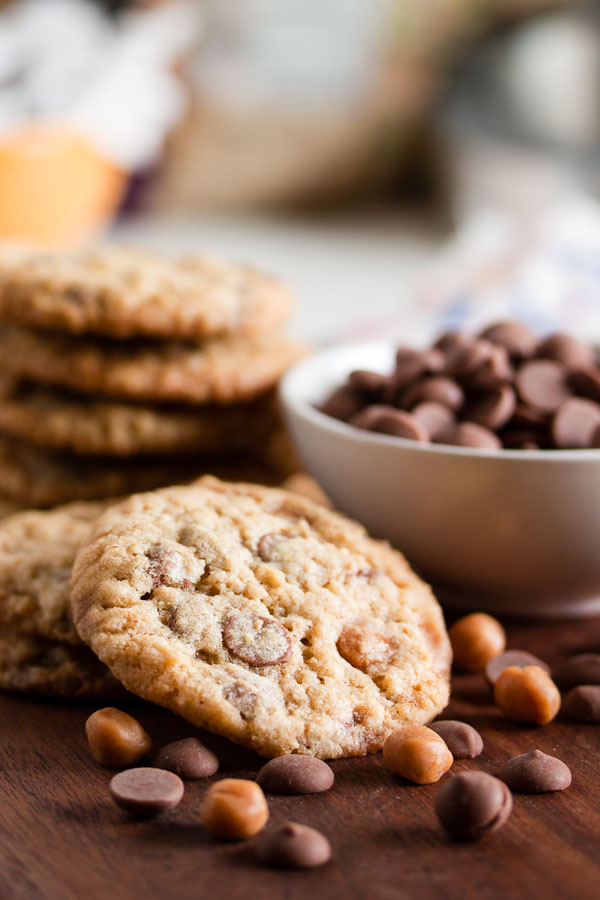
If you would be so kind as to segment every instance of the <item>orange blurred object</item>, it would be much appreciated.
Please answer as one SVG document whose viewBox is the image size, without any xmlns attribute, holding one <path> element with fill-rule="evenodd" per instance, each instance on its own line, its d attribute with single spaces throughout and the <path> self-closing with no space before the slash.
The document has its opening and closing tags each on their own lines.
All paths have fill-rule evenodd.
<svg viewBox="0 0 600 900">
<path fill-rule="evenodd" d="M 32 242 L 57 246 L 77 244 L 107 223 L 117 210 L 127 184 L 127 174 L 117 168 L 81 137 L 63 130 L 27 129 L 0 139 L 0 239 Z"/>
</svg>

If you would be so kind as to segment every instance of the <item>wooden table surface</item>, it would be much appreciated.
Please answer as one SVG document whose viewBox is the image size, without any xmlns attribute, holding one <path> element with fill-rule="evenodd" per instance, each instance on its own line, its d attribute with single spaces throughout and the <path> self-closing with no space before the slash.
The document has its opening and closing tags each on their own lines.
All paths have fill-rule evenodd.
<svg viewBox="0 0 600 900">
<path fill-rule="evenodd" d="M 200 825 L 198 807 L 209 782 L 224 776 L 252 777 L 261 765 L 259 757 L 210 735 L 205 740 L 221 757 L 220 774 L 204 782 L 189 783 L 180 807 L 152 821 L 136 822 L 113 805 L 106 791 L 111 772 L 100 767 L 88 755 L 83 724 L 95 706 L 45 702 L 5 695 L 0 697 L 0 893 L 1 900 L 196 900 L 200 898 L 314 900 L 357 898 L 368 900 L 476 900 L 584 900 L 600 896 L 600 805 L 599 776 L 600 726 L 571 724 L 561 718 L 542 729 L 507 723 L 495 708 L 481 674 L 455 676 L 452 702 L 444 716 L 466 719 L 482 732 L 486 748 L 477 760 L 455 762 L 452 772 L 477 768 L 492 772 L 508 757 L 537 747 L 562 759 L 573 769 L 573 784 L 566 792 L 535 796 L 515 795 L 512 817 L 502 829 L 476 844 L 450 843 L 440 831 L 432 804 L 439 785 L 413 786 L 391 776 L 382 765 L 381 756 L 333 762 L 336 780 L 329 793 L 304 797 L 269 796 L 272 823 L 290 819 L 318 827 L 330 838 L 336 858 L 325 868 L 301 873 L 263 869 L 253 858 L 250 843 L 224 843 L 211 838 Z M 509 625 L 509 646 L 528 649 L 552 663 L 578 651 L 600 650 L 600 619 L 580 623 Z M 168 712 L 140 703 L 131 709 L 153 736 L 156 746 L 198 732 Z"/>
</svg>

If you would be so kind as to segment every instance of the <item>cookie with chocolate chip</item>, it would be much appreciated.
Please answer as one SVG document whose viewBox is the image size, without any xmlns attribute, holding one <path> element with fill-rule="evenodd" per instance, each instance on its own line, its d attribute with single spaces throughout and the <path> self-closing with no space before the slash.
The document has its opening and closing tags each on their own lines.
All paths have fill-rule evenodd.
<svg viewBox="0 0 600 900">
<path fill-rule="evenodd" d="M 441 611 L 431 592 L 396 550 L 369 537 L 361 526 L 324 507 L 289 491 L 203 478 L 193 486 L 169 488 L 135 496 L 110 508 L 98 519 L 88 543 L 77 555 L 72 578 L 72 606 L 78 632 L 125 686 L 138 695 L 176 711 L 196 725 L 212 730 L 269 757 L 298 752 L 324 758 L 367 754 L 379 750 L 389 733 L 403 722 L 427 723 L 448 703 L 450 650 Z"/>
<path fill-rule="evenodd" d="M 275 328 L 289 315 L 291 304 L 288 292 L 278 280 L 247 265 L 227 263 L 208 258 L 188 257 L 177 259 L 155 252 L 117 246 L 108 246 L 67 253 L 38 250 L 6 249 L 0 259 L 0 314 L 5 319 L 36 327 L 75 334 L 90 333 L 118 338 L 142 335 L 196 340 L 222 333 L 254 334 Z"/>
</svg>

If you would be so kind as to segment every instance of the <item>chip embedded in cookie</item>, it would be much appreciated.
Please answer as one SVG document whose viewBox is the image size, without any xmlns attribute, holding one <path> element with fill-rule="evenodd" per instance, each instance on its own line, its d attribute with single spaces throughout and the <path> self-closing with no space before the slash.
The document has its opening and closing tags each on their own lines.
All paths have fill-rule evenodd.
<svg viewBox="0 0 600 900">
<path fill-rule="evenodd" d="M 75 621 L 80 634 L 129 691 L 174 710 L 195 724 L 212 730 L 269 757 L 295 752 L 325 758 L 366 754 L 380 749 L 387 735 L 403 722 L 426 723 L 437 715 L 448 701 L 450 651 L 441 611 L 429 588 L 411 571 L 403 557 L 386 544 L 372 540 L 359 525 L 292 492 L 246 484 L 228 484 L 208 477 L 189 487 L 170 488 L 132 497 L 108 510 L 97 522 L 87 547 L 81 549 L 73 569 L 72 598 Z"/>
<path fill-rule="evenodd" d="M 67 254 L 48 251 L 15 249 L 9 254 L 0 283 L 0 315 L 6 319 L 44 329 L 54 329 L 75 334 L 89 333 L 118 338 L 141 336 L 187 339 L 201 339 L 223 333 L 255 334 L 278 327 L 289 314 L 291 307 L 290 295 L 279 281 L 247 265 L 230 264 L 207 258 L 191 257 L 176 259 L 154 252 L 116 246 L 107 246 Z"/>
</svg>

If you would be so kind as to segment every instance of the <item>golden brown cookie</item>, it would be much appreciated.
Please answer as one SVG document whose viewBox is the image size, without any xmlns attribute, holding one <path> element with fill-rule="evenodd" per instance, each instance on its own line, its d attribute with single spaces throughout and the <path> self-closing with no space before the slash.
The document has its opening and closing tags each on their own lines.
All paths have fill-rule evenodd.
<svg viewBox="0 0 600 900">
<path fill-rule="evenodd" d="M 126 692 L 106 668 L 84 644 L 76 645 L 2 631 L 0 635 L 0 689 L 43 696 L 75 698 L 116 698 L 128 696 Z"/>
<path fill-rule="evenodd" d="M 37 637 L 75 644 L 81 643 L 73 624 L 70 606 L 70 578 L 75 555 L 81 544 L 89 535 L 92 525 L 107 505 L 101 502 L 81 502 L 46 510 L 30 510 L 12 515 L 0 522 L 0 631 L 8 630 L 24 636 Z"/>
<path fill-rule="evenodd" d="M 0 435 L 0 494 L 25 506 L 34 507 L 46 507 L 78 500 L 91 500 L 118 496 L 171 484 L 188 482 L 204 474 L 211 473 L 230 480 L 244 479 L 270 484 L 280 482 L 286 475 L 273 467 L 268 461 L 249 454 L 228 457 L 222 456 L 147 457 L 141 458 L 135 457 L 119 460 L 110 457 L 80 456 L 50 451 Z"/>
<path fill-rule="evenodd" d="M 325 758 L 366 754 L 380 749 L 389 733 L 404 722 L 426 723 L 437 715 L 448 701 L 450 651 L 441 611 L 429 588 L 412 572 L 403 557 L 386 544 L 372 540 L 360 525 L 291 492 L 244 484 L 226 484 L 209 477 L 194 485 L 137 495 L 105 512 L 95 525 L 88 545 L 80 550 L 73 569 L 72 600 L 75 623 L 82 637 L 130 691 L 175 711 L 197 725 L 212 730 L 270 757 L 297 752 Z"/>
<path fill-rule="evenodd" d="M 274 400 L 271 395 L 244 404 L 187 406 L 124 403 L 67 391 L 0 374 L 0 431 L 46 448 L 62 449 L 79 454 L 126 456 L 169 453 L 176 454 L 195 452 L 206 454 L 226 453 L 230 455 L 243 450 L 261 449 L 279 423 Z"/>
<path fill-rule="evenodd" d="M 76 339 L 56 333 L 45 333 L 13 325 L 3 325 L 0 331 L 0 370 L 13 375 L 77 390 L 106 396 L 158 402 L 201 403 L 235 403 L 252 399 L 273 389 L 284 372 L 306 352 L 304 348 L 279 334 L 263 334 L 253 338 L 231 337 L 211 340 L 199 345 L 173 341 L 99 341 L 81 338 Z"/>
<path fill-rule="evenodd" d="M 19 252 L 17 248 L 6 254 L 7 262 L 0 283 L 0 317 L 42 329 L 54 329 L 75 334 L 91 333 L 119 338 L 139 336 L 198 339 L 223 333 L 256 334 L 276 328 L 289 314 L 292 305 L 288 292 L 279 281 L 249 266 L 225 263 L 206 258 L 190 257 L 175 259 L 158 253 L 122 247 L 107 246 L 70 253 L 33 250 Z"/>
</svg>

